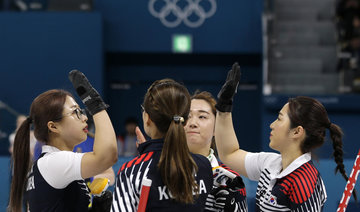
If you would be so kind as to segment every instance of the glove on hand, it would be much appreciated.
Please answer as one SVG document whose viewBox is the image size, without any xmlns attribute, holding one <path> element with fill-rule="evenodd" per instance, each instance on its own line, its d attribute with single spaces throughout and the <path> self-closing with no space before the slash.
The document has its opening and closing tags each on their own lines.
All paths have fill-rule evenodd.
<svg viewBox="0 0 360 212">
<path fill-rule="evenodd" d="M 236 175 L 223 167 L 219 166 L 212 168 L 214 181 L 214 186 L 218 187 L 223 186 L 227 186 L 227 183 L 236 177 Z"/>
<path fill-rule="evenodd" d="M 232 212 L 235 211 L 236 205 L 235 196 L 233 191 L 232 193 L 229 189 L 229 188 L 221 186 L 213 190 L 212 190 L 211 194 L 213 195 L 215 200 L 215 205 L 214 203 L 215 208 L 225 211 L 225 212 L 230 211 Z"/>
<path fill-rule="evenodd" d="M 228 187 L 230 191 L 235 192 L 245 187 L 245 185 L 241 177 L 239 176 L 234 177 L 236 178 L 230 179 L 228 180 L 226 184 L 227 184 L 227 189 Z"/>
<path fill-rule="evenodd" d="M 103 195 L 99 196 L 94 196 L 91 209 L 88 211 L 93 212 L 99 212 L 110 211 L 112 203 L 112 192 L 108 190 L 106 190 Z"/>
<path fill-rule="evenodd" d="M 215 189 L 211 191 L 211 195 L 208 197 L 213 196 L 210 198 L 214 199 L 214 207 L 218 209 L 222 210 L 226 212 L 229 211 L 233 212 L 238 210 L 239 208 L 237 205 L 236 195 L 237 196 L 239 191 L 237 190 L 244 188 L 245 186 L 241 177 L 240 176 L 236 176 L 233 178 L 227 177 L 226 186 L 221 185 Z M 221 175 L 224 176 L 226 175 Z"/>
<path fill-rule="evenodd" d="M 90 114 L 93 115 L 99 112 L 108 108 L 108 105 L 104 103 L 104 102 L 99 94 L 92 86 L 86 77 L 83 73 L 77 70 L 72 70 L 69 74 L 69 78 L 73 85 L 77 93 L 82 101 L 86 106 Z"/>
<path fill-rule="evenodd" d="M 241 73 L 239 63 L 235 62 L 232 67 L 232 68 L 228 73 L 227 78 L 225 83 L 218 94 L 218 100 L 216 105 L 215 106 L 218 111 L 223 112 L 231 112 L 232 110 L 233 97 L 237 91 L 238 86 L 240 79 Z"/>
</svg>

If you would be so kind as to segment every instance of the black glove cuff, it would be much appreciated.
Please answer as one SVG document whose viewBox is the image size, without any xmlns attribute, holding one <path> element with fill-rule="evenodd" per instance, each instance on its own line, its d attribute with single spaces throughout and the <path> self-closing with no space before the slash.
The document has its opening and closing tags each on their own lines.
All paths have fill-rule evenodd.
<svg viewBox="0 0 360 212">
<path fill-rule="evenodd" d="M 232 106 L 233 108 L 232 101 L 230 100 L 226 101 L 218 100 L 217 104 L 215 106 L 216 109 L 221 112 L 232 112 Z"/>
<path fill-rule="evenodd" d="M 98 212 L 109 211 L 111 210 L 112 198 L 112 192 L 108 190 L 106 190 L 104 194 L 102 196 L 98 197 L 94 196 L 92 204 L 92 208 L 88 211 L 93 212 Z"/>
<path fill-rule="evenodd" d="M 110 106 L 106 104 L 101 100 L 102 101 L 94 101 L 89 104 L 86 104 L 86 107 L 90 115 L 93 115 L 103 110 L 105 110 Z"/>
</svg>

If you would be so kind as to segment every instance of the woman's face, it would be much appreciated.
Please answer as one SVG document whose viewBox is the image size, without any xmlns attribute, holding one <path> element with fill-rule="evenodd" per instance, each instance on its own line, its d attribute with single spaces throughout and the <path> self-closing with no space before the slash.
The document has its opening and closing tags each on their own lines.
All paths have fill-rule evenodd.
<svg viewBox="0 0 360 212">
<path fill-rule="evenodd" d="M 270 143 L 269 145 L 271 148 L 280 152 L 289 144 L 290 128 L 290 120 L 288 114 L 289 107 L 287 102 L 283 107 L 279 113 L 278 117 L 277 118 L 274 122 L 272 122 L 270 126 L 271 130 L 270 137 Z"/>
<path fill-rule="evenodd" d="M 65 142 L 67 146 L 71 147 L 84 141 L 87 139 L 88 126 L 86 122 L 88 119 L 85 115 L 81 114 L 79 110 L 79 106 L 73 98 L 67 95 L 62 114 L 62 118 L 59 124 L 60 135 Z"/>
<path fill-rule="evenodd" d="M 215 116 L 212 111 L 209 103 L 204 100 L 200 99 L 193 99 L 191 102 L 190 112 L 186 126 L 184 128 L 186 133 L 187 141 L 188 146 L 191 152 L 194 153 L 201 154 L 206 156 L 209 154 L 212 138 L 214 135 L 215 120 Z"/>
</svg>

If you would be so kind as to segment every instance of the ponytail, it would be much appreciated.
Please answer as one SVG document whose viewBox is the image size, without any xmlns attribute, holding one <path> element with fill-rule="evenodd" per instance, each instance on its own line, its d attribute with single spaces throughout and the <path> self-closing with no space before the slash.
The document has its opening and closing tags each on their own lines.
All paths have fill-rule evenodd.
<svg viewBox="0 0 360 212">
<path fill-rule="evenodd" d="M 162 150 L 159 163 L 158 164 L 161 174 L 162 180 L 169 190 L 174 199 L 179 202 L 186 203 L 194 203 L 193 190 L 198 194 L 198 186 L 195 180 L 194 173 L 198 172 L 198 168 L 189 151 L 186 140 L 186 136 L 183 125 L 174 121 L 172 121 L 165 136 L 163 149 Z"/>
<path fill-rule="evenodd" d="M 161 178 L 171 194 L 171 197 L 178 202 L 188 204 L 194 202 L 194 193 L 198 195 L 198 189 L 199 187 L 195 180 L 195 175 L 198 170 L 198 168 L 188 149 L 184 127 L 187 121 L 190 110 L 190 95 L 187 89 L 182 85 L 171 79 L 162 79 L 154 82 L 149 88 L 145 96 L 143 105 L 146 113 L 155 124 L 158 130 L 164 137 L 164 143 L 158 164 L 157 165 L 161 174 Z"/>
<path fill-rule="evenodd" d="M 346 181 L 348 181 L 348 177 L 345 171 L 345 168 L 343 162 L 343 150 L 342 137 L 343 133 L 341 129 L 338 125 L 331 123 L 330 123 L 328 127 L 330 132 L 330 136 L 333 142 L 333 147 L 334 151 L 333 153 L 334 159 L 337 165 L 335 169 L 335 174 L 339 171 L 340 173 Z M 357 201 L 357 195 L 355 190 L 354 189 L 353 195 L 355 200 Z"/>
<path fill-rule="evenodd" d="M 293 128 L 297 126 L 301 126 L 305 129 L 306 133 L 306 137 L 300 146 L 302 153 L 311 152 L 316 148 L 322 146 L 325 141 L 326 129 L 329 129 L 331 138 L 333 142 L 333 147 L 334 151 L 333 153 L 334 159 L 337 165 L 335 169 L 335 174 L 339 171 L 343 177 L 347 182 L 348 178 L 346 174 L 343 162 L 343 148 L 342 139 L 343 133 L 341 129 L 338 125 L 331 123 L 326 110 L 324 106 L 317 100 L 313 98 L 309 97 L 301 96 L 297 96 L 299 97 L 289 99 L 289 109 L 288 113 L 290 121 L 290 128 Z M 354 197 L 357 201 L 356 193 L 354 190 Z"/>
<path fill-rule="evenodd" d="M 16 132 L 12 157 L 13 163 L 13 173 L 11 185 L 10 199 L 9 204 L 8 210 L 14 212 L 22 212 L 22 202 L 23 194 L 25 189 L 26 181 L 27 174 L 30 166 L 30 131 L 31 119 L 27 118 Z"/>
<path fill-rule="evenodd" d="M 12 158 L 13 162 L 13 176 L 11 184 L 10 199 L 8 210 L 16 212 L 22 212 L 22 199 L 26 184 L 27 173 L 31 165 L 30 142 L 30 127 L 33 123 L 34 130 L 34 134 L 37 140 L 47 144 L 49 141 L 49 132 L 47 124 L 50 120 L 55 120 L 62 115 L 63 108 L 67 97 L 72 95 L 68 92 L 63 90 L 53 89 L 42 93 L 33 100 L 30 109 L 30 116 L 22 123 L 15 136 L 13 152 Z"/>
</svg>

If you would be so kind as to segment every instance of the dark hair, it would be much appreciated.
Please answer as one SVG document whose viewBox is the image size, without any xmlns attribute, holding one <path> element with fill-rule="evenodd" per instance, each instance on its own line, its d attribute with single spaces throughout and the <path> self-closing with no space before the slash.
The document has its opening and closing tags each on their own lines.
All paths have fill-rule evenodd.
<svg viewBox="0 0 360 212">
<path fill-rule="evenodd" d="M 211 93 L 206 91 L 202 91 L 196 90 L 194 94 L 191 96 L 191 100 L 195 99 L 207 101 L 206 102 L 210 105 L 211 111 L 214 115 L 216 118 L 216 110 L 215 106 L 217 102 L 216 101 L 216 100 L 212 95 Z M 212 140 L 211 147 L 214 151 L 214 152 L 217 157 L 217 150 L 215 141 L 215 137 L 213 137 Z"/>
<path fill-rule="evenodd" d="M 22 199 L 25 188 L 27 173 L 31 165 L 30 152 L 30 127 L 33 122 L 34 134 L 37 140 L 48 144 L 49 133 L 47 125 L 48 121 L 54 120 L 62 116 L 63 108 L 67 96 L 72 96 L 69 92 L 62 90 L 50 90 L 41 94 L 33 100 L 32 104 L 31 104 L 29 117 L 24 121 L 16 133 L 14 142 L 13 159 L 14 167 L 13 173 L 14 173 L 11 184 L 9 208 L 8 209 L 15 212 L 22 211 Z"/>
<path fill-rule="evenodd" d="M 156 80 L 149 88 L 145 96 L 143 105 L 145 110 L 160 132 L 164 134 L 164 143 L 159 162 L 157 167 L 160 169 L 161 177 L 163 181 L 176 201 L 184 203 L 194 203 L 193 192 L 194 190 L 198 194 L 198 184 L 196 183 L 194 173 L 197 172 L 198 168 L 189 151 L 186 140 L 186 136 L 184 126 L 187 122 L 191 103 L 189 92 L 184 86 L 171 79 Z M 184 118 L 183 122 L 174 120 L 174 116 L 180 116 Z"/>
<path fill-rule="evenodd" d="M 334 152 L 333 153 L 334 159 L 337 165 L 335 169 L 335 173 L 340 172 L 343 177 L 347 182 L 348 178 L 346 174 L 343 162 L 343 156 L 342 139 L 343 133 L 340 127 L 335 124 L 330 122 L 327 112 L 325 108 L 320 102 L 313 98 L 303 96 L 299 96 L 295 98 L 290 98 L 288 101 L 289 105 L 289 109 L 288 114 L 290 121 L 290 129 L 294 128 L 298 126 L 302 126 L 305 129 L 306 135 L 305 139 L 301 145 L 301 149 L 302 153 L 310 152 L 316 148 L 321 146 L 325 143 L 326 129 L 329 129 L 331 140 L 332 138 Z M 357 199 L 356 194 L 354 191 L 354 198 Z"/>
</svg>

